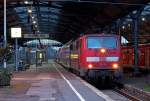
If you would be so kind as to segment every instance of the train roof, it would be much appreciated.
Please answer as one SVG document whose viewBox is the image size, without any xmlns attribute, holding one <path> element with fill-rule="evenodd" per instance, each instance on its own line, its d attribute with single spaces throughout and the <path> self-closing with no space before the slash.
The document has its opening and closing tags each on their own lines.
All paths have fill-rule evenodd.
<svg viewBox="0 0 150 101">
<path fill-rule="evenodd" d="M 133 47 L 135 45 L 129 44 L 126 44 L 122 45 L 122 47 Z M 147 44 L 140 44 L 137 46 L 150 46 L 150 43 L 145 43 Z"/>
<path fill-rule="evenodd" d="M 120 35 L 110 34 L 105 34 L 101 33 L 103 34 L 87 34 L 83 35 L 78 38 L 74 40 L 71 40 L 62 46 L 63 47 L 69 47 L 71 43 L 82 38 L 90 36 L 115 36 L 116 37 Z"/>
</svg>

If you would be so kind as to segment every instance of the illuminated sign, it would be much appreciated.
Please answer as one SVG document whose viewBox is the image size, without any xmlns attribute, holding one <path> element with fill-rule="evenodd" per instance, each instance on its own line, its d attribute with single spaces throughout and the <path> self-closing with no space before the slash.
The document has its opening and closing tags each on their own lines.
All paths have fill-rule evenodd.
<svg viewBox="0 0 150 101">
<path fill-rule="evenodd" d="M 22 30 L 21 32 L 21 28 L 11 28 L 11 38 L 21 38 L 22 35 L 21 34 Z"/>
</svg>

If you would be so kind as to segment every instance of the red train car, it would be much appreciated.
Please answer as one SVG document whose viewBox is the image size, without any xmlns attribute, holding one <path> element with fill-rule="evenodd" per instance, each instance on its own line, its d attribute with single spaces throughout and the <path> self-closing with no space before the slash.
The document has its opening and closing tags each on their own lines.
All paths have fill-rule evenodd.
<svg viewBox="0 0 150 101">
<path fill-rule="evenodd" d="M 59 51 L 59 59 L 62 64 L 71 69 L 73 69 L 79 72 L 80 76 L 87 77 L 87 76 L 90 77 L 115 77 L 120 75 L 117 75 L 119 70 L 120 70 L 120 36 L 115 35 L 99 34 L 92 34 L 90 35 L 85 35 L 80 37 L 74 41 L 71 42 L 63 46 Z"/>
<path fill-rule="evenodd" d="M 150 44 L 142 44 L 138 46 L 138 50 L 139 48 L 138 53 L 138 58 L 139 56 L 138 63 L 138 67 L 142 70 L 150 70 Z M 132 46 L 122 46 L 121 51 L 121 55 L 122 59 L 121 60 L 122 65 L 125 69 L 129 68 L 128 69 L 130 68 L 131 70 L 134 66 L 134 47 Z"/>
</svg>

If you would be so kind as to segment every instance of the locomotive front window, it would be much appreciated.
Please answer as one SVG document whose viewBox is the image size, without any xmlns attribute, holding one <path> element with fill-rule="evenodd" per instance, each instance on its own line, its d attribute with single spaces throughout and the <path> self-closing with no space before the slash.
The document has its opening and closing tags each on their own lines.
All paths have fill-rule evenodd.
<svg viewBox="0 0 150 101">
<path fill-rule="evenodd" d="M 117 39 L 114 37 L 88 37 L 87 42 L 87 47 L 90 48 L 116 48 L 117 46 Z"/>
</svg>

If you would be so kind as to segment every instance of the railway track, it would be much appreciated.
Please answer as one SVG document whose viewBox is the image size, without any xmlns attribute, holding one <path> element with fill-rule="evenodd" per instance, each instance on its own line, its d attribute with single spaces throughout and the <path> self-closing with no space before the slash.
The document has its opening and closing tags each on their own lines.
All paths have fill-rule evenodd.
<svg viewBox="0 0 150 101">
<path fill-rule="evenodd" d="M 132 87 L 128 85 L 125 85 L 124 88 L 120 89 L 115 88 L 114 91 L 128 98 L 129 100 L 134 101 L 150 101 L 150 93 L 145 92 L 136 88 Z"/>
<path fill-rule="evenodd" d="M 130 100 L 133 101 L 141 101 L 141 100 L 131 95 L 126 92 L 123 91 L 119 89 L 114 89 L 114 91 L 124 96 Z"/>
<path fill-rule="evenodd" d="M 142 90 L 136 88 L 129 85 L 125 85 L 120 83 L 120 85 L 118 82 L 117 87 L 113 87 L 112 90 L 110 87 L 111 90 L 106 91 L 108 90 L 105 91 L 104 89 L 103 91 L 108 93 L 105 94 L 109 94 L 108 91 L 111 92 L 115 92 L 127 98 L 128 99 L 130 100 L 128 101 L 150 101 L 150 93 L 146 92 L 145 92 Z M 99 86 L 95 85 L 93 86 L 95 86 L 99 89 L 101 90 L 102 86 L 101 89 Z M 123 101 L 121 100 L 117 99 L 119 100 L 117 101 Z M 111 97 L 111 94 L 110 95 Z"/>
</svg>

